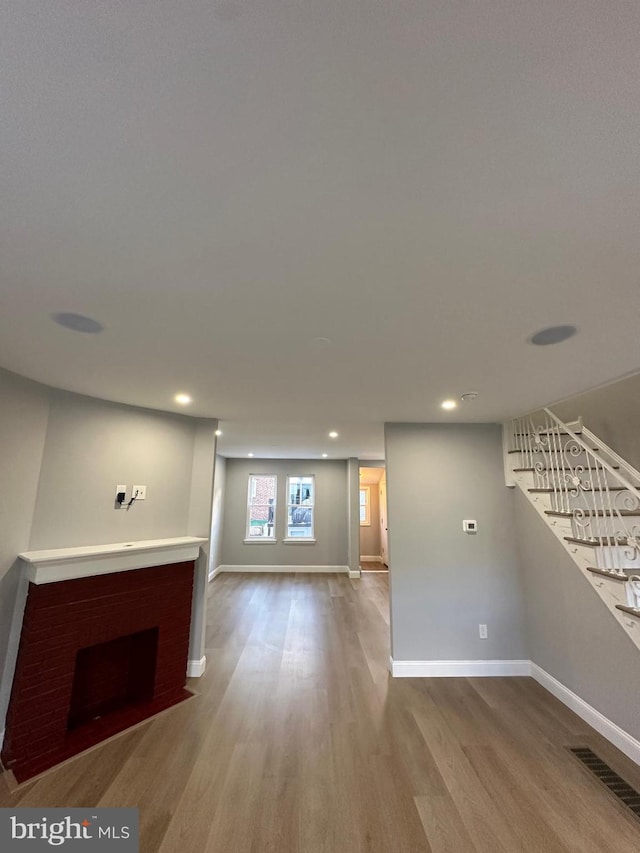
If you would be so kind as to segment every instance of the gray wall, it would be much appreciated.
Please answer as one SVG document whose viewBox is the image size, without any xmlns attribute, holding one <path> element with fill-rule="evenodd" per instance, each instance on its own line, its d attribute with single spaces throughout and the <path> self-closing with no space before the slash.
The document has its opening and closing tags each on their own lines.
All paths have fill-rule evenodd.
<svg viewBox="0 0 640 853">
<path fill-rule="evenodd" d="M 363 484 L 369 487 L 370 491 L 370 516 L 371 524 L 368 526 L 360 526 L 360 554 L 367 556 L 380 556 L 380 530 L 379 507 L 379 485 L 375 484 Z"/>
<path fill-rule="evenodd" d="M 196 421 L 185 417 L 110 403 L 61 391 L 52 391 L 48 428 L 30 544 L 32 550 L 149 539 L 186 535 L 188 528 Z M 130 509 L 114 510 L 115 488 L 118 483 L 148 485 L 147 500 L 135 503 Z"/>
<path fill-rule="evenodd" d="M 35 505 L 41 464 L 45 441 L 49 408 L 49 389 L 0 369 L 0 639 L 0 732 L 3 728 L 12 681 L 26 588 L 16 555 L 28 548 Z"/>
<path fill-rule="evenodd" d="M 389 532 L 392 633 L 392 656 L 400 660 L 526 659 L 522 604 L 513 519 L 513 491 L 505 488 L 500 426 L 491 424 L 451 425 L 421 424 L 385 424 Z M 480 531 L 474 536 L 462 532 L 462 519 L 477 519 Z M 488 624 L 489 639 L 479 640 L 478 624 Z"/>
<path fill-rule="evenodd" d="M 189 661 L 201 661 L 205 656 L 206 614 L 207 587 L 213 555 L 211 544 L 213 501 L 213 489 L 217 439 L 215 433 L 218 422 L 213 419 L 201 419 L 193 422 L 195 428 L 187 534 L 192 536 L 204 537 L 207 541 L 201 545 L 199 558 L 196 562 L 194 578 L 189 655 Z"/>
<path fill-rule="evenodd" d="M 637 649 L 569 556 L 519 489 L 515 489 L 517 530 L 523 583 L 528 654 L 532 661 L 634 737 L 640 740 L 640 706 L 637 695 L 640 678 L 640 656 Z"/>
<path fill-rule="evenodd" d="M 285 460 L 227 459 L 224 510 L 222 558 L 222 565 L 284 565 L 348 566 L 348 485 L 346 460 Z M 277 518 L 277 544 L 245 544 L 248 478 L 251 473 L 268 473 L 278 475 Z M 316 491 L 315 518 L 315 544 L 284 544 L 286 516 L 286 477 L 288 476 L 315 475 Z"/>
<path fill-rule="evenodd" d="M 609 385 L 573 397 L 560 403 L 549 406 L 556 415 L 566 422 L 582 416 L 587 427 L 636 468 L 640 469 L 640 396 L 640 373 Z"/>
<path fill-rule="evenodd" d="M 215 462 L 215 472 L 212 517 L 211 546 L 212 553 L 210 567 L 213 570 L 222 564 L 222 545 L 224 510 L 224 504 L 226 477 L 226 458 L 217 454 Z"/>
<path fill-rule="evenodd" d="M 347 520 L 347 564 L 350 572 L 359 572 L 360 568 L 359 556 L 360 552 L 359 491 L 359 465 L 357 457 L 350 457 L 347 461 L 347 489 L 348 493 Z"/>
</svg>

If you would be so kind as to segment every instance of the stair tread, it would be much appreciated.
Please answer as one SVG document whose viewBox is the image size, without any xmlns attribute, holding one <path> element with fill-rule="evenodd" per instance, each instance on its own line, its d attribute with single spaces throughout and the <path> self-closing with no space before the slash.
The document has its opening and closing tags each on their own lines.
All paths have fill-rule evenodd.
<svg viewBox="0 0 640 853">
<path fill-rule="evenodd" d="M 603 535 L 602 537 L 597 537 L 592 539 L 568 536 L 564 537 L 565 541 L 576 544 L 579 544 L 591 547 L 606 547 L 627 546 L 627 538 L 625 537 L 618 539 L 613 542 L 607 542 L 606 539 L 612 539 L 615 537 Z"/>
<path fill-rule="evenodd" d="M 578 508 L 583 515 L 591 517 L 604 517 L 627 516 L 640 517 L 640 509 L 636 510 L 623 510 L 617 511 L 597 509 L 586 509 Z M 574 518 L 574 512 L 570 511 L 563 511 L 545 510 L 545 514 L 553 517 Z"/>
<path fill-rule="evenodd" d="M 604 576 L 617 581 L 626 582 L 629 576 L 626 574 L 616 572 L 612 570 L 603 569 L 595 567 L 587 567 L 587 571 L 600 575 Z M 627 571 L 636 571 L 631 569 L 630 569 Z"/>
<path fill-rule="evenodd" d="M 548 468 L 545 467 L 544 470 L 548 472 L 563 471 L 571 471 L 576 469 L 566 466 L 552 466 Z M 535 472 L 537 468 L 533 467 L 523 467 L 519 468 L 514 468 L 513 471 L 514 473 L 521 472 Z M 620 466 L 612 465 L 611 468 L 618 471 Z"/>
<path fill-rule="evenodd" d="M 524 453 L 528 452 L 527 449 L 513 449 L 506 452 L 509 454 Z M 550 453 L 556 455 L 559 453 L 564 452 L 562 449 L 557 450 L 555 449 L 551 449 L 544 452 Z M 589 447 L 588 449 L 592 452 L 601 452 L 601 448 L 597 447 Z"/>
<path fill-rule="evenodd" d="M 616 609 L 617 609 L 634 616 L 640 619 L 640 609 L 636 609 L 629 606 L 617 604 L 615 605 Z"/>
<path fill-rule="evenodd" d="M 622 486 L 610 486 L 605 489 L 599 487 L 586 490 L 582 490 L 584 494 L 587 494 L 599 492 L 628 491 L 630 490 L 626 487 Z M 548 493 L 553 494 L 558 492 L 558 488 L 548 487 L 534 487 L 526 489 L 529 493 Z"/>
<path fill-rule="evenodd" d="M 568 431 L 554 429 L 552 430 L 544 430 L 536 434 L 543 435 L 569 435 Z M 524 437 L 535 434 L 529 432 L 527 433 L 513 433 L 514 436 Z M 582 430 L 576 430 L 571 432 L 575 435 L 582 435 Z"/>
</svg>

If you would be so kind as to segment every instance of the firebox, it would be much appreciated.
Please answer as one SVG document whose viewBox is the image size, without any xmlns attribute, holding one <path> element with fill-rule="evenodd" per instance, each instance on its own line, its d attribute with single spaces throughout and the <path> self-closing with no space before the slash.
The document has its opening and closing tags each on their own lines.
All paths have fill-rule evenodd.
<svg viewBox="0 0 640 853">
<path fill-rule="evenodd" d="M 76 657 L 67 729 L 71 731 L 84 724 L 131 705 L 150 701 L 153 697 L 158 639 L 158 627 L 78 650 Z"/>
</svg>

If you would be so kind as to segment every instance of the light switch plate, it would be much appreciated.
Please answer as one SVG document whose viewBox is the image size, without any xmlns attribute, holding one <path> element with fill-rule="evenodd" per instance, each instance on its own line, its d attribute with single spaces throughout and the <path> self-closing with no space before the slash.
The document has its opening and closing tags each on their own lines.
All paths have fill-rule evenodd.
<svg viewBox="0 0 640 853">
<path fill-rule="evenodd" d="M 146 500 L 146 492 L 147 488 L 146 485 L 133 485 L 131 495 L 137 501 Z"/>
</svg>

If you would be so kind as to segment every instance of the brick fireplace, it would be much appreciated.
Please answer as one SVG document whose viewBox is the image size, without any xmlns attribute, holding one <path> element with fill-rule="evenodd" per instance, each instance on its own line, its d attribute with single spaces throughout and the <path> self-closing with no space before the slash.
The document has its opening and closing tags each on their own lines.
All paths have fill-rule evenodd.
<svg viewBox="0 0 640 853">
<path fill-rule="evenodd" d="M 193 560 L 43 583 L 30 582 L 2 752 L 3 763 L 21 782 L 172 705 L 192 695 L 185 690 L 191 614 L 194 564 Z"/>
</svg>

